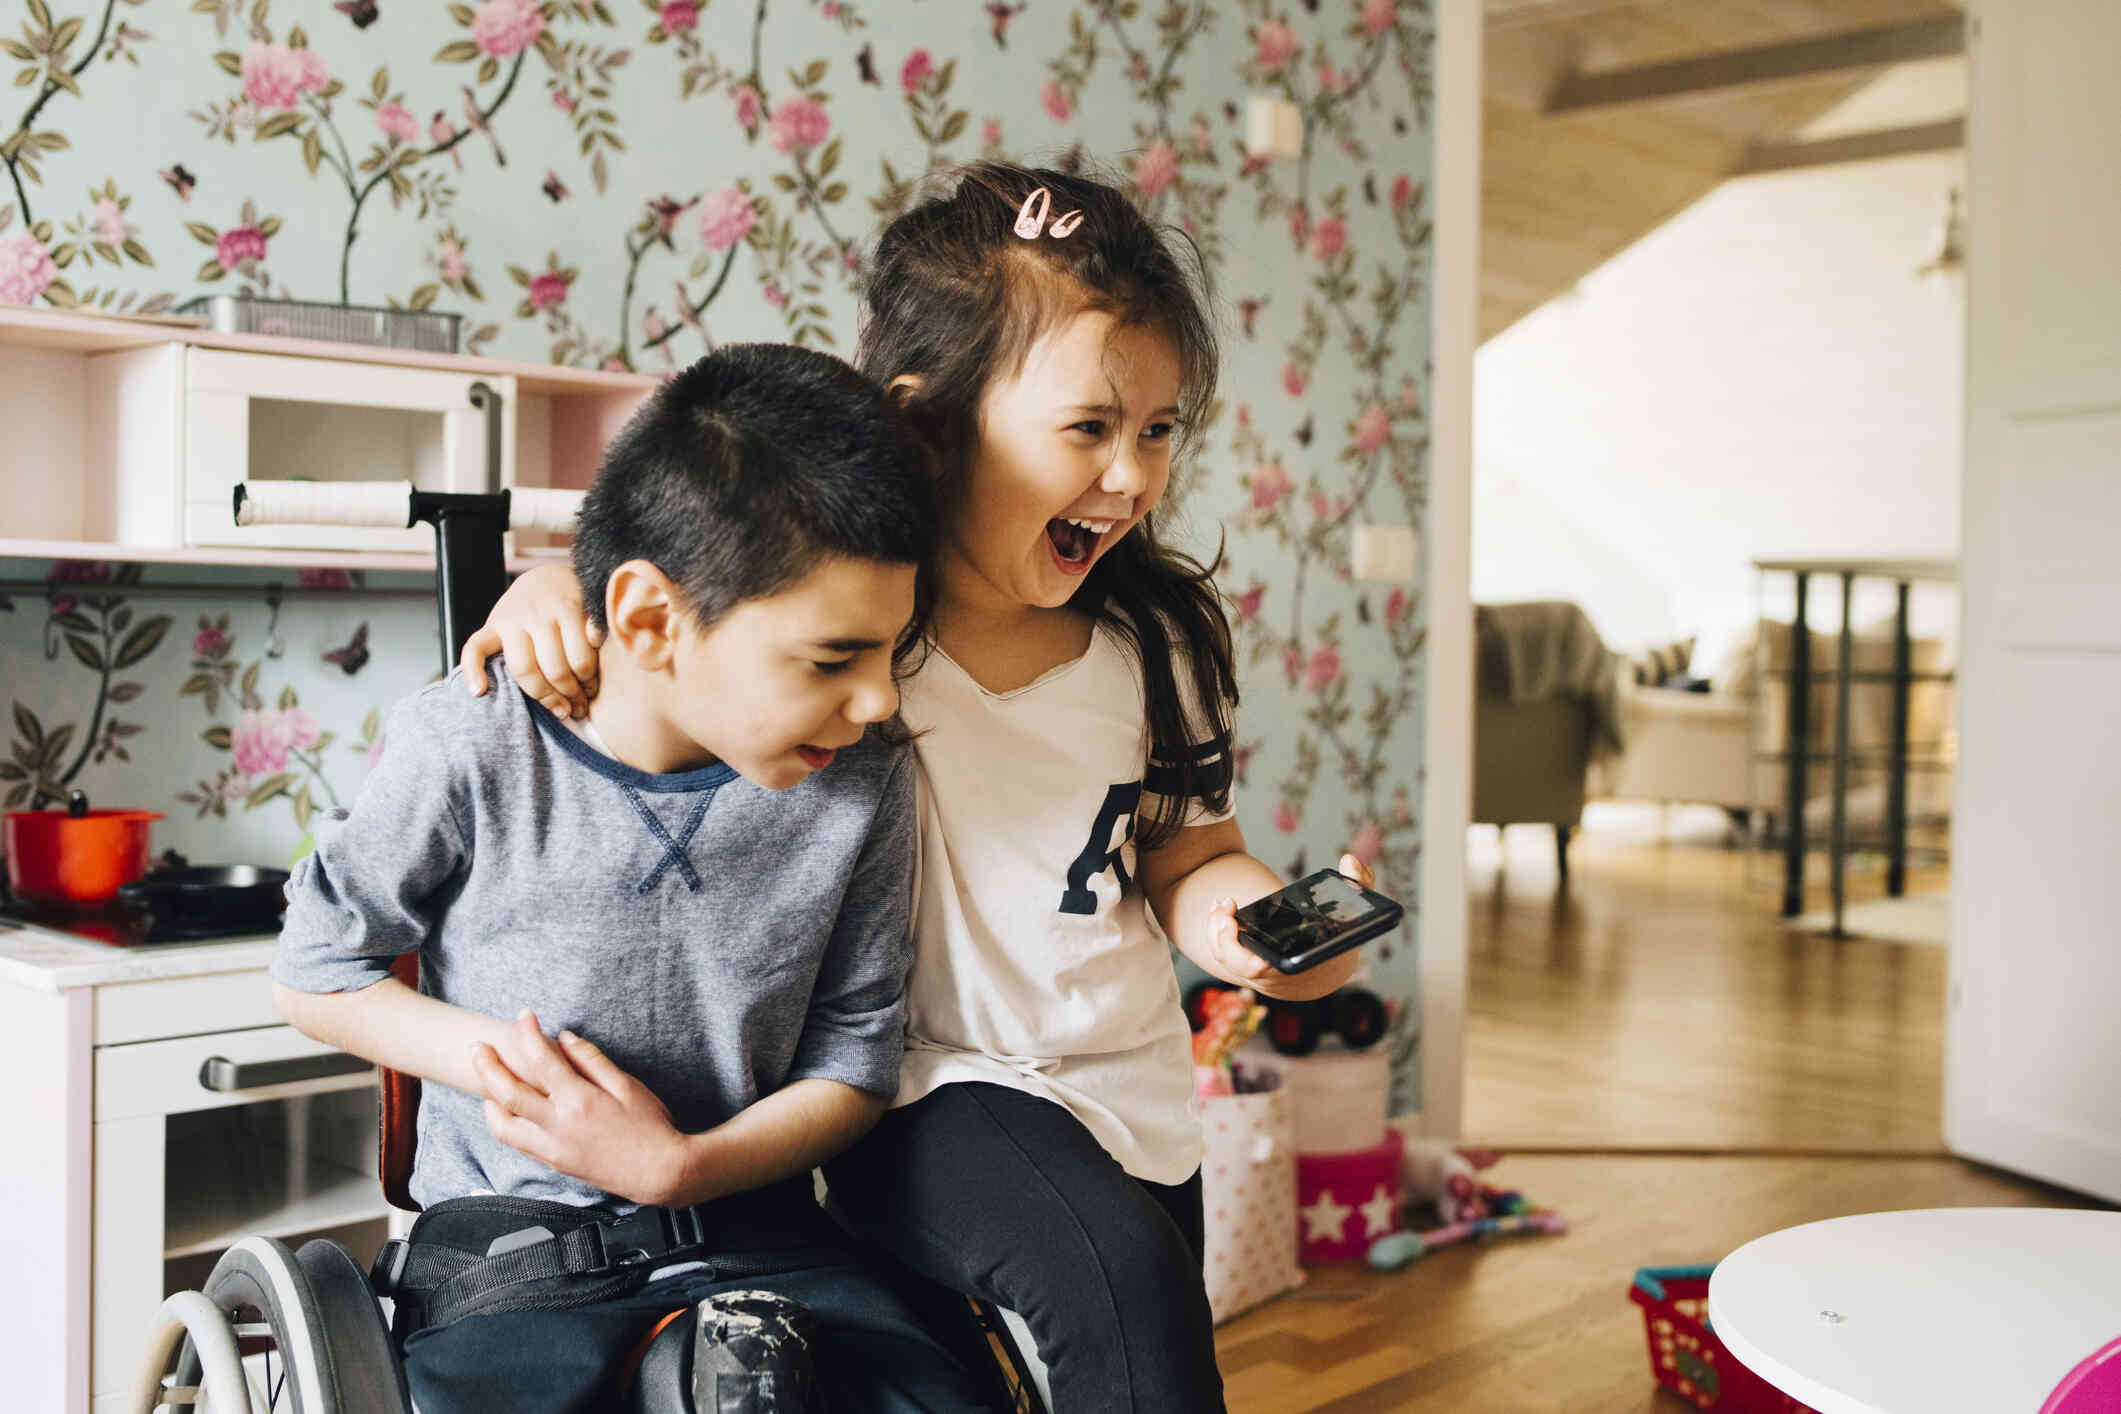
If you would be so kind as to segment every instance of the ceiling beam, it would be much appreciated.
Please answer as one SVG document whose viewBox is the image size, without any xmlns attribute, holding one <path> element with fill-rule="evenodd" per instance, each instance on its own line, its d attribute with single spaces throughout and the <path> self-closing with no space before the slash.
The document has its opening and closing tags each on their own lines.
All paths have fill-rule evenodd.
<svg viewBox="0 0 2121 1414">
<path fill-rule="evenodd" d="M 1731 175 L 1748 175 L 1962 148 L 1965 141 L 1965 118 L 1957 117 L 1935 122 L 1806 141 L 1753 144 L 1746 152 Z"/>
<path fill-rule="evenodd" d="M 1732 89 L 1964 53 L 1965 17 L 1957 14 L 1936 19 L 1602 72 L 1565 76 L 1551 93 L 1543 111 L 1553 115 L 1726 92 Z"/>
</svg>

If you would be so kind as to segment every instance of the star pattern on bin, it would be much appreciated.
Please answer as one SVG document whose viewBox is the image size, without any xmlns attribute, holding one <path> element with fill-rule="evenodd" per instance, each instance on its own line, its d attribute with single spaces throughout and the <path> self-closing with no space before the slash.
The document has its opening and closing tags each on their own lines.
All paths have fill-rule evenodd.
<svg viewBox="0 0 2121 1414">
<path fill-rule="evenodd" d="M 1347 1218 L 1356 1210 L 1338 1202 L 1330 1189 L 1322 1190 L 1312 1204 L 1302 1209 L 1301 1213 L 1306 1229 L 1305 1242 L 1340 1242 L 1344 1240 L 1344 1229 Z"/>
<path fill-rule="evenodd" d="M 1384 1184 L 1380 1183 L 1371 1199 L 1358 1207 L 1366 1224 L 1366 1235 L 1372 1237 L 1381 1236 L 1393 1230 L 1396 1203 Z"/>
</svg>

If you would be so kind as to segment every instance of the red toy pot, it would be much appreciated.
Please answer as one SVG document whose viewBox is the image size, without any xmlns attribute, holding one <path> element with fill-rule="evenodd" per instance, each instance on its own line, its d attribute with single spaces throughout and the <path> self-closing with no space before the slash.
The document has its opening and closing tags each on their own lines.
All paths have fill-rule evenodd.
<svg viewBox="0 0 2121 1414">
<path fill-rule="evenodd" d="M 160 812 L 131 809 L 84 809 L 11 812 L 3 819 L 8 886 L 17 897 L 40 902 L 94 903 L 112 898 L 123 885 L 140 878 L 149 868 L 151 822 L 164 818 Z"/>
</svg>

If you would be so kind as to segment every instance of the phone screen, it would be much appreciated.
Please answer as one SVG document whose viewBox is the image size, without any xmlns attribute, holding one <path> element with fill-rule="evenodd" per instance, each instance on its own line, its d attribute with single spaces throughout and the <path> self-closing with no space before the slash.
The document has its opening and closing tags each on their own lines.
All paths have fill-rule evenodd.
<svg viewBox="0 0 2121 1414">
<path fill-rule="evenodd" d="M 1357 933 L 1373 936 L 1378 924 L 1397 919 L 1400 909 L 1390 899 L 1363 889 L 1335 871 L 1321 871 L 1236 911 L 1236 920 L 1247 944 L 1275 961 L 1296 958 L 1331 946 L 1336 941 Z"/>
</svg>

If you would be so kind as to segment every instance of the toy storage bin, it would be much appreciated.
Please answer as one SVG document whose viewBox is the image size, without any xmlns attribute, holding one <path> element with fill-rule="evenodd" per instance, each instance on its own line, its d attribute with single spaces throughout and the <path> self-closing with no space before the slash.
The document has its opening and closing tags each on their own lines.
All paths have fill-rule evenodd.
<svg viewBox="0 0 2121 1414">
<path fill-rule="evenodd" d="M 1638 1268 L 1628 1298 L 1643 1309 L 1647 1345 L 1653 1376 L 1661 1384 L 1700 1408 L 1726 1414 L 1818 1414 L 1812 1409 L 1771 1386 L 1731 1356 L 1710 1327 L 1707 1317 L 1709 1283 L 1713 1265 Z"/>
</svg>

